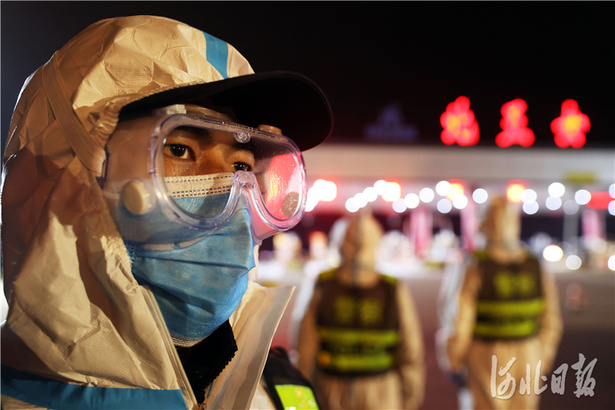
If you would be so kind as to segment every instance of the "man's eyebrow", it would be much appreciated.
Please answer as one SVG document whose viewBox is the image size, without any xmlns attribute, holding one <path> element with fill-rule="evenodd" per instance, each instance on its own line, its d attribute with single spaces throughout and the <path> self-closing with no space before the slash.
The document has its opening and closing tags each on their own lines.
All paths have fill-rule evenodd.
<svg viewBox="0 0 615 410">
<path fill-rule="evenodd" d="M 254 149 L 255 145 L 252 141 L 250 141 L 246 143 L 241 143 L 235 140 L 231 146 L 232 148 L 237 150 L 240 151 L 246 151 L 252 153 L 254 153 Z"/>
<path fill-rule="evenodd" d="M 211 134 L 210 130 L 197 127 L 189 126 L 179 126 L 171 131 L 169 134 L 170 135 L 175 131 L 179 131 L 187 133 L 192 135 L 196 137 L 197 138 L 210 138 Z"/>
</svg>

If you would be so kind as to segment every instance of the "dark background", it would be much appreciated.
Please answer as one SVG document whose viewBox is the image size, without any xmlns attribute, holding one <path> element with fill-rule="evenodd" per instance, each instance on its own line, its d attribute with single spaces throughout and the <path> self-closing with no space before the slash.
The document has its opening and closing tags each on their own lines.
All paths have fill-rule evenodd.
<svg viewBox="0 0 615 410">
<path fill-rule="evenodd" d="M 381 110 L 392 103 L 398 103 L 407 122 L 417 127 L 418 137 L 409 144 L 441 145 L 439 119 L 448 104 L 461 95 L 469 97 L 480 127 L 480 146 L 495 146 L 495 135 L 500 131 L 501 105 L 515 98 L 524 98 L 528 104 L 529 127 L 536 133 L 536 146 L 556 148 L 550 128 L 551 121 L 560 115 L 561 102 L 568 98 L 577 99 L 581 111 L 589 115 L 592 125 L 585 148 L 614 148 L 613 130 L 615 55 L 613 27 L 615 8 L 614 2 L 213 2 L 13 2 L 1 1 L 2 141 L 6 139 L 11 113 L 23 81 L 68 40 L 91 23 L 112 16 L 140 14 L 162 15 L 183 21 L 231 43 L 247 57 L 256 72 L 283 68 L 302 72 L 320 84 L 330 98 L 335 117 L 335 127 L 330 142 L 347 143 L 368 142 L 363 133 L 365 126 L 376 121 Z"/>
</svg>

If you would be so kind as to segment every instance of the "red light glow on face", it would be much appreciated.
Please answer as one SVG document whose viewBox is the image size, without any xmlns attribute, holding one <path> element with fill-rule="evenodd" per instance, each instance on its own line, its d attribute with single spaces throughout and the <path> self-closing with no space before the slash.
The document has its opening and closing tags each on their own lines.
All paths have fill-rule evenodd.
<svg viewBox="0 0 615 410">
<path fill-rule="evenodd" d="M 448 104 L 446 111 L 441 115 L 440 120 L 443 130 L 441 134 L 442 141 L 447 145 L 451 145 L 456 143 L 462 146 L 471 146 L 476 144 L 479 139 L 479 129 L 472 110 L 470 110 L 470 102 L 468 98 L 464 96 L 460 96 L 453 102 Z"/>
<path fill-rule="evenodd" d="M 527 103 L 522 99 L 515 99 L 504 104 L 501 109 L 502 117 L 500 124 L 503 131 L 496 136 L 496 144 L 500 147 L 505 148 L 517 144 L 526 147 L 533 145 L 535 138 L 534 133 L 531 129 L 527 128 L 528 119 L 525 114 L 527 109 Z"/>
<path fill-rule="evenodd" d="M 576 148 L 582 147 L 586 141 L 586 134 L 589 130 L 591 125 L 588 116 L 580 111 L 578 104 L 575 100 L 569 99 L 562 102 L 561 116 L 552 121 L 551 125 L 551 129 L 554 134 L 554 140 L 557 146 L 561 148 L 571 147 Z"/>
</svg>

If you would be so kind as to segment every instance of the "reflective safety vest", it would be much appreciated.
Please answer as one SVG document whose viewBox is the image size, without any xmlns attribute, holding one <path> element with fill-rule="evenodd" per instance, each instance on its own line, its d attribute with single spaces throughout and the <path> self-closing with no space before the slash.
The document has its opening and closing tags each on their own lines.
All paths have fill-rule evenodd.
<svg viewBox="0 0 615 410">
<path fill-rule="evenodd" d="M 538 259 L 529 255 L 524 262 L 503 264 L 492 260 L 485 252 L 478 252 L 476 255 L 482 280 L 482 285 L 478 295 L 476 322 L 473 335 L 478 338 L 503 340 L 525 338 L 535 335 L 540 329 L 540 316 L 546 307 L 542 289 L 541 270 Z"/>
<path fill-rule="evenodd" d="M 321 291 L 321 298 L 316 317 L 320 343 L 317 361 L 319 368 L 326 372 L 343 375 L 371 375 L 386 372 L 396 366 L 396 355 L 400 337 L 399 332 L 399 318 L 396 299 L 397 280 L 383 275 L 376 285 L 367 289 L 343 285 L 335 279 L 335 271 L 329 271 L 320 275 L 316 285 Z"/>
</svg>

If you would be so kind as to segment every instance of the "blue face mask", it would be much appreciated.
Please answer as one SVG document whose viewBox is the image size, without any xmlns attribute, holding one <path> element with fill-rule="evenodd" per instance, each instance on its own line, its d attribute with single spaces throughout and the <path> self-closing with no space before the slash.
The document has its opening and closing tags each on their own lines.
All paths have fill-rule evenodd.
<svg viewBox="0 0 615 410">
<path fill-rule="evenodd" d="M 237 307 L 247 288 L 249 271 L 255 266 L 250 218 L 248 210 L 240 205 L 228 222 L 204 238 L 185 243 L 163 246 L 143 246 L 137 243 L 125 241 L 131 258 L 133 274 L 139 283 L 149 286 L 153 292 L 172 337 L 177 345 L 190 346 L 201 341 L 227 320 Z M 202 198 L 187 198 L 175 199 L 182 208 L 195 212 L 207 208 L 214 202 L 225 200 L 225 195 L 215 195 Z M 156 223 L 156 214 L 139 218 L 141 223 Z M 159 232 L 159 236 L 164 236 L 164 232 Z"/>
</svg>

